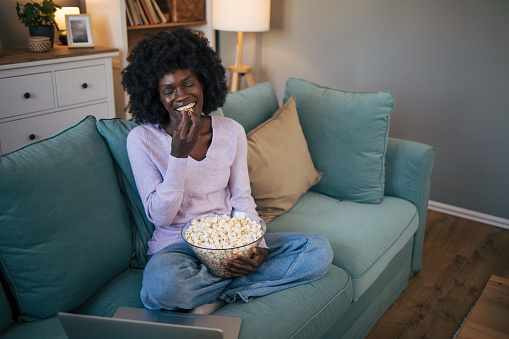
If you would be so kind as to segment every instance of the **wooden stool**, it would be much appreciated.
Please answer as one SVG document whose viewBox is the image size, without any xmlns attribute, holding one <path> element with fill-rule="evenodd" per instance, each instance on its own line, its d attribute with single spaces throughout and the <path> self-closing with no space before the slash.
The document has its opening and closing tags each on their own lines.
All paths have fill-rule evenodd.
<svg viewBox="0 0 509 339">
<path fill-rule="evenodd" d="M 240 66 L 229 66 L 228 69 L 231 73 L 230 78 L 229 88 L 229 92 L 233 92 L 237 91 L 241 89 L 241 84 L 242 76 L 246 75 L 246 80 L 249 87 L 253 86 L 255 84 L 251 67 L 246 65 L 242 65 Z"/>
</svg>

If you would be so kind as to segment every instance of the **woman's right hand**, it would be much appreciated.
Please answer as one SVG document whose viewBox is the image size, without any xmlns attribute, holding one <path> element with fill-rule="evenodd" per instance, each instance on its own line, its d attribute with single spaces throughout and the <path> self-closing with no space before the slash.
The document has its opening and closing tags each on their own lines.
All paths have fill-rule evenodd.
<svg viewBox="0 0 509 339">
<path fill-rule="evenodd" d="M 193 109 L 187 109 L 183 111 L 183 116 L 179 123 L 173 132 L 172 139 L 172 144 L 171 155 L 178 158 L 184 158 L 188 157 L 190 153 L 193 149 L 198 141 L 198 139 L 202 124 L 200 116 L 194 113 Z"/>
</svg>

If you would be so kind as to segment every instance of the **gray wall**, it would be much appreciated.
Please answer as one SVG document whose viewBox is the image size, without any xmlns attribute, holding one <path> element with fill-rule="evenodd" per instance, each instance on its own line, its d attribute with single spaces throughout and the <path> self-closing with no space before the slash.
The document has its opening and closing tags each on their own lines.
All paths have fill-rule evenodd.
<svg viewBox="0 0 509 339">
<path fill-rule="evenodd" d="M 365 91 L 388 90 L 396 95 L 396 107 L 391 118 L 391 136 L 427 143 L 437 148 L 437 160 L 432 179 L 431 200 L 475 211 L 509 219 L 509 181 L 505 178 L 509 170 L 509 77 L 509 0 L 272 0 L 271 31 L 264 33 L 244 33 L 244 64 L 253 65 L 257 82 L 268 81 L 275 87 L 278 97 L 282 100 L 286 80 L 290 77 L 299 77 L 324 85 L 348 91 Z M 15 0 L 0 0 L 0 37 L 6 47 L 24 45 L 28 36 L 27 29 L 16 20 Z M 234 63 L 236 33 L 220 32 L 220 52 L 225 66 Z M 69 6 L 80 5 L 80 0 L 63 0 L 56 3 Z"/>
<path fill-rule="evenodd" d="M 396 106 L 391 118 L 390 136 L 423 142 L 436 147 L 437 157 L 432 179 L 431 199 L 446 204 L 509 219 L 509 181 L 507 177 L 509 170 L 509 27 L 509 0 L 272 0 L 271 31 L 264 33 L 245 33 L 244 63 L 254 67 L 256 82 L 267 81 L 272 83 L 279 98 L 283 97 L 286 78 L 299 77 L 319 84 L 348 91 L 365 91 L 388 90 L 395 94 Z M 225 65 L 233 64 L 236 34 L 228 32 L 220 32 L 220 53 Z"/>
</svg>

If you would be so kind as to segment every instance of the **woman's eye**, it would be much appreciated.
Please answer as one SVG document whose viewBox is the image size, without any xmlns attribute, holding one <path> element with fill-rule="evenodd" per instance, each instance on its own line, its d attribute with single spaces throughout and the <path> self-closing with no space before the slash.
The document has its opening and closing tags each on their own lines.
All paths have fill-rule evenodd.
<svg viewBox="0 0 509 339">
<path fill-rule="evenodd" d="M 189 83 L 185 84 L 185 87 L 189 88 L 195 85 L 195 83 L 193 82 L 191 83 Z"/>
</svg>

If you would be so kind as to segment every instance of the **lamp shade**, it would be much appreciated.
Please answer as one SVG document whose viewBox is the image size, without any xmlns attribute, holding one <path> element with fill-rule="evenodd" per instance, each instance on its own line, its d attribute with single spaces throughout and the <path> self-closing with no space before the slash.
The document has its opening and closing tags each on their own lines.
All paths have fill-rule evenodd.
<svg viewBox="0 0 509 339">
<path fill-rule="evenodd" d="M 257 32 L 268 31 L 270 27 L 270 10 L 271 0 L 214 0 L 212 3 L 212 27 L 217 30 L 230 31 Z"/>
<path fill-rule="evenodd" d="M 65 15 L 72 14 L 80 14 L 80 8 L 78 7 L 62 7 L 61 9 L 57 9 L 55 13 L 55 20 L 58 26 L 60 31 L 62 31 L 66 30 L 66 24 Z"/>
</svg>

